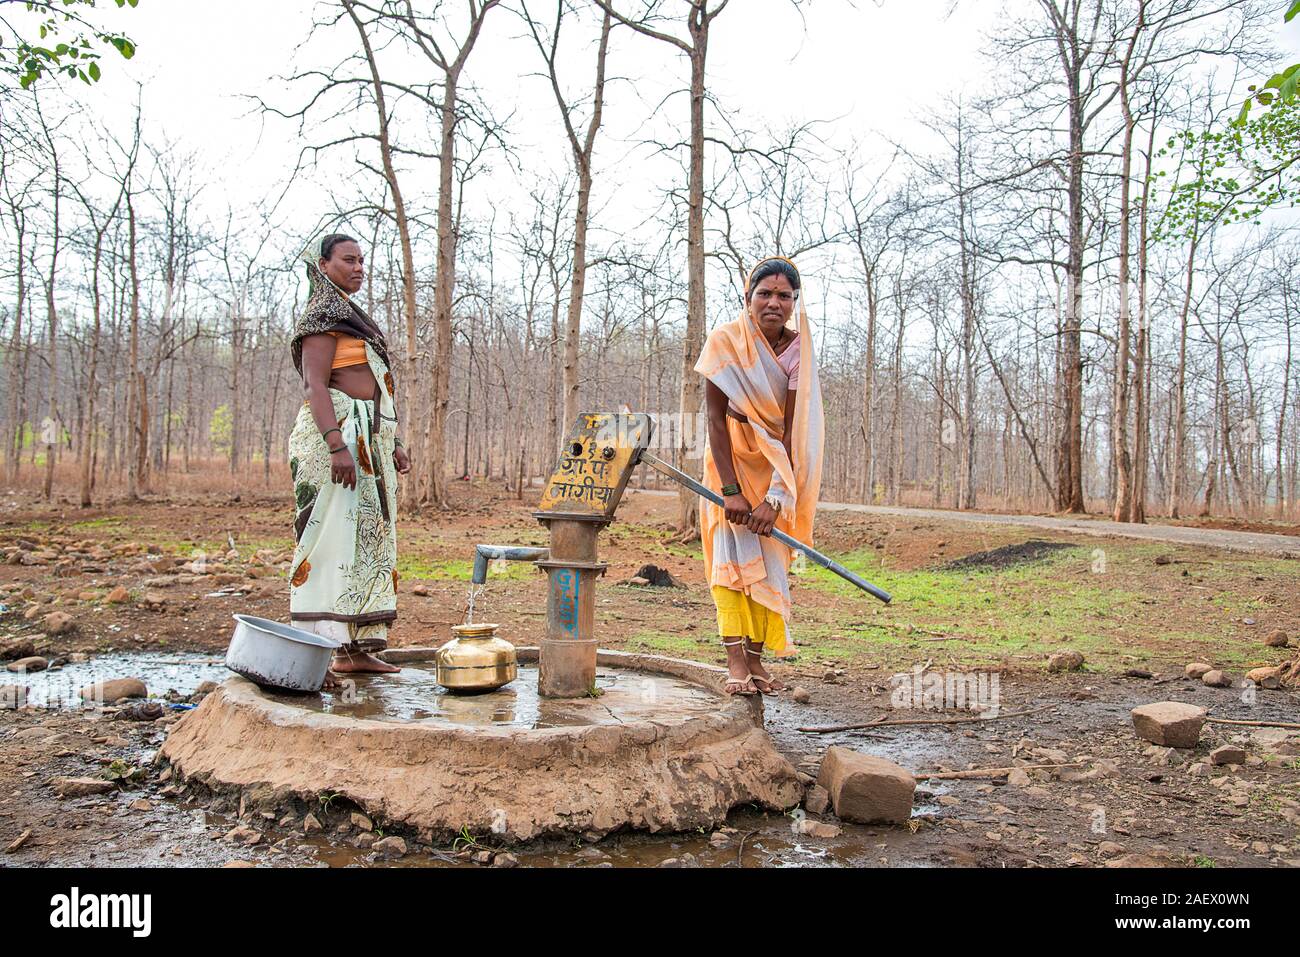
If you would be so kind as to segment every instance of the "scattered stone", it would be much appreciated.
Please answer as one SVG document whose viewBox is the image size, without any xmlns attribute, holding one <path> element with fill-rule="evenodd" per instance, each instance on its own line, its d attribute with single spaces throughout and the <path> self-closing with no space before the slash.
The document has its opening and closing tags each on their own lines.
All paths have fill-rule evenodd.
<svg viewBox="0 0 1300 957">
<path fill-rule="evenodd" d="M 1204 684 L 1211 687 L 1229 687 L 1231 684 L 1231 680 L 1222 670 L 1214 669 L 1203 674 L 1201 679 Z"/>
<path fill-rule="evenodd" d="M 6 853 L 14 853 L 23 847 L 30 838 L 32 834 L 31 828 L 25 830 L 6 847 Z"/>
<path fill-rule="evenodd" d="M 1185 677 L 1195 680 L 1200 678 L 1213 669 L 1213 666 L 1207 663 L 1199 662 L 1188 663 L 1184 670 Z"/>
<path fill-rule="evenodd" d="M 826 822 L 818 821 L 808 818 L 804 818 L 799 821 L 797 829 L 798 834 L 823 839 L 830 839 L 838 836 L 842 832 L 840 827 Z"/>
<path fill-rule="evenodd" d="M 99 592 L 92 590 L 84 590 L 78 593 L 78 599 L 82 601 L 89 602 L 97 600 L 100 597 Z"/>
<path fill-rule="evenodd" d="M 353 837 L 351 843 L 355 846 L 361 849 L 368 849 L 375 845 L 377 838 L 373 833 L 364 831 Z"/>
<path fill-rule="evenodd" d="M 141 679 L 133 678 L 112 679 L 85 686 L 79 690 L 78 695 L 84 701 L 97 701 L 105 705 L 112 704 L 126 698 L 143 698 L 148 696 L 147 686 Z"/>
<path fill-rule="evenodd" d="M 148 811 L 152 809 L 152 804 L 146 799 L 141 798 L 131 802 L 128 806 L 131 810 L 138 811 Z"/>
<path fill-rule="evenodd" d="M 808 704 L 811 700 L 811 695 L 808 690 L 797 685 L 793 690 L 792 695 L 794 701 L 801 704 Z"/>
<path fill-rule="evenodd" d="M 1194 748 L 1198 743 L 1207 712 L 1204 708 L 1178 702 L 1167 701 L 1148 704 L 1132 709 L 1131 715 L 1135 730 L 1139 737 L 1160 746 L 1179 748 Z"/>
<path fill-rule="evenodd" d="M 314 814 L 309 812 L 304 818 L 302 825 L 303 832 L 306 834 L 314 833 L 323 831 L 323 826 L 319 819 Z"/>
<path fill-rule="evenodd" d="M 470 858 L 472 862 L 482 865 L 491 864 L 494 856 L 492 851 L 483 849 L 471 853 Z"/>
<path fill-rule="evenodd" d="M 65 612 L 56 611 L 45 615 L 42 619 L 42 627 L 47 635 L 61 635 L 73 632 L 76 627 L 71 615 Z"/>
<path fill-rule="evenodd" d="M 408 853 L 408 848 L 405 840 L 398 836 L 389 836 L 375 842 L 372 849 L 383 857 L 391 859 L 403 857 Z"/>
<path fill-rule="evenodd" d="M 1159 554 L 1154 559 L 1154 564 L 1161 566 L 1170 564 L 1173 560 L 1171 555 L 1167 554 Z"/>
<path fill-rule="evenodd" d="M 11 662 L 7 667 L 8 672 L 22 673 L 37 672 L 45 670 L 50 665 L 46 658 L 38 656 L 30 656 Z"/>
<path fill-rule="evenodd" d="M 139 598 L 139 603 L 143 605 L 150 610 L 160 610 L 166 605 L 167 597 L 156 592 L 152 591 L 147 591 Z"/>
<path fill-rule="evenodd" d="M 514 855 L 508 852 L 500 852 L 495 855 L 492 863 L 494 867 L 507 868 L 517 867 L 519 864 L 518 858 Z"/>
<path fill-rule="evenodd" d="M 1082 669 L 1084 662 L 1084 656 L 1076 651 L 1067 651 L 1053 654 L 1048 658 L 1047 669 L 1050 672 L 1075 671 Z"/>
<path fill-rule="evenodd" d="M 862 823 L 888 822 L 901 824 L 910 818 L 916 784 L 914 776 L 907 770 L 883 758 L 860 753 L 844 747 L 831 747 L 827 751 L 820 768 L 818 783 L 827 790 L 836 815 L 842 819 Z"/>
<path fill-rule="evenodd" d="M 129 599 L 129 593 L 125 586 L 119 585 L 109 591 L 104 600 L 106 603 L 115 604 L 126 603 Z"/>
<path fill-rule="evenodd" d="M 1020 768 L 1017 768 L 1009 772 L 1007 780 L 1009 785 L 1017 787 L 1028 787 L 1032 782 L 1028 773 Z"/>
<path fill-rule="evenodd" d="M 1210 753 L 1211 763 L 1215 765 L 1237 765 L 1244 764 L 1246 757 L 1245 749 L 1235 745 L 1224 745 L 1217 748 Z"/>
<path fill-rule="evenodd" d="M 1112 857 L 1122 854 L 1125 850 L 1123 846 L 1115 842 L 1109 841 L 1103 841 L 1098 846 L 1098 851 L 1101 856 L 1106 857 Z"/>
<path fill-rule="evenodd" d="M 819 785 L 814 785 L 805 793 L 804 808 L 810 813 L 819 815 L 825 813 L 830 803 L 830 797 L 827 789 Z"/>
<path fill-rule="evenodd" d="M 1268 690 L 1276 690 L 1281 686 L 1282 667 L 1259 667 L 1246 672 L 1245 678 L 1258 686 Z"/>
<path fill-rule="evenodd" d="M 16 638 L 0 642 L 0 659 L 18 659 L 32 656 L 36 653 L 34 644 L 30 639 Z"/>
<path fill-rule="evenodd" d="M 54 779 L 53 786 L 57 794 L 62 797 L 81 797 L 105 793 L 115 790 L 116 786 L 114 782 L 98 778 L 59 777 Z"/>
<path fill-rule="evenodd" d="M 1159 766 L 1167 766 L 1170 762 L 1174 754 L 1174 749 L 1169 747 L 1164 747 L 1157 745 L 1152 745 L 1144 750 L 1143 754 L 1149 757 L 1152 764 Z"/>
<path fill-rule="evenodd" d="M 412 587 L 411 594 L 418 596 L 429 596 L 431 593 L 429 587 L 421 582 Z"/>
<path fill-rule="evenodd" d="M 959 797 L 949 794 L 943 794 L 938 797 L 937 801 L 941 806 L 950 807 L 959 805 L 962 803 Z"/>
<path fill-rule="evenodd" d="M 374 830 L 374 825 L 372 820 L 366 815 L 359 812 L 352 812 L 350 816 L 350 823 L 363 831 L 370 832 Z"/>
<path fill-rule="evenodd" d="M 1109 860 L 1103 865 L 1107 868 L 1163 868 L 1165 864 L 1154 858 L 1136 853 L 1129 853 Z"/>
<path fill-rule="evenodd" d="M 626 584 L 633 586 L 649 586 L 651 582 L 647 579 L 639 576 L 633 576 L 627 580 Z"/>
<path fill-rule="evenodd" d="M 224 840 L 231 841 L 248 846 L 256 845 L 262 841 L 263 837 L 262 833 L 251 827 L 244 825 L 240 825 L 227 832 L 224 836 Z"/>
<path fill-rule="evenodd" d="M 255 862 L 243 859 L 233 859 L 222 864 L 222 869 L 235 869 L 256 868 L 257 864 Z"/>
<path fill-rule="evenodd" d="M 1279 629 L 1275 629 L 1268 634 L 1264 642 L 1266 646 L 1282 648 L 1288 647 L 1289 643 L 1289 638 L 1286 632 Z"/>
<path fill-rule="evenodd" d="M 715 849 L 721 849 L 731 845 L 731 840 L 729 836 L 720 832 L 715 832 L 710 836 L 709 845 Z"/>
<path fill-rule="evenodd" d="M 33 605 L 24 611 L 23 618 L 27 621 L 32 621 L 40 615 L 42 610 L 40 605 Z"/>
</svg>

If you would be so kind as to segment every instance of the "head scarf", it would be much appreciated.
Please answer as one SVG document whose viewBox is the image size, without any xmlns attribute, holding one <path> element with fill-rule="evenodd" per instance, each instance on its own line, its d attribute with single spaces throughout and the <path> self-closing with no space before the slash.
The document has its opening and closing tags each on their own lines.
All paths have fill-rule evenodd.
<svg viewBox="0 0 1300 957">
<path fill-rule="evenodd" d="M 291 355 L 296 370 L 302 375 L 301 351 L 303 339 L 308 335 L 337 332 L 351 336 L 369 343 L 387 366 L 391 368 L 385 337 L 378 325 L 319 268 L 323 238 L 311 241 L 298 258 L 305 264 L 309 287 L 308 300 L 302 313 L 296 321 L 291 346 Z"/>
<path fill-rule="evenodd" d="M 720 325 L 710 333 L 694 370 L 723 390 L 732 405 L 748 419 L 760 457 L 754 475 L 738 475 L 742 485 L 771 494 L 783 503 L 777 526 L 800 541 L 810 545 L 821 480 L 824 437 L 823 407 L 813 342 L 801 287 L 798 298 L 799 383 L 791 422 L 784 422 L 788 378 L 778 362 L 776 352 L 744 306 L 738 319 Z M 703 542 L 709 565 L 710 583 L 744 591 L 761 604 L 789 619 L 790 603 L 787 576 L 790 550 L 776 541 L 727 523 L 720 507 L 706 502 L 702 507 L 709 511 L 708 525 L 717 540 Z M 787 429 L 792 430 L 790 459 L 781 441 Z M 754 269 L 768 261 L 785 257 L 766 257 Z M 752 270 L 745 290 L 753 281 Z"/>
</svg>

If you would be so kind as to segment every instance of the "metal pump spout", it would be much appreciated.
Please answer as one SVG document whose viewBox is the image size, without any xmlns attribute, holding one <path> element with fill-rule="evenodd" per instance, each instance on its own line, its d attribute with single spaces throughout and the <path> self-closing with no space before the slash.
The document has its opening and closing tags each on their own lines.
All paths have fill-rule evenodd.
<svg viewBox="0 0 1300 957">
<path fill-rule="evenodd" d="M 547 559 L 551 553 L 548 547 L 505 546 L 477 544 L 471 581 L 475 584 L 486 584 L 489 561 L 497 560 L 516 561 L 534 561 Z"/>
</svg>

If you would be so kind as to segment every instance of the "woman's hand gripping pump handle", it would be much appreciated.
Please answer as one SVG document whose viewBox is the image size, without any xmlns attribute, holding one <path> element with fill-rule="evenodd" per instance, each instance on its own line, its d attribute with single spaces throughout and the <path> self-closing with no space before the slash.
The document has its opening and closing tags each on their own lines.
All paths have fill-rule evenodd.
<svg viewBox="0 0 1300 957">
<path fill-rule="evenodd" d="M 865 580 L 843 566 L 809 546 L 774 528 L 770 533 L 771 537 L 791 548 L 801 552 L 814 562 L 834 573 L 887 604 L 891 602 L 891 594 Z M 691 477 L 647 451 L 642 450 L 638 459 L 720 507 L 725 507 L 723 498 Z"/>
</svg>

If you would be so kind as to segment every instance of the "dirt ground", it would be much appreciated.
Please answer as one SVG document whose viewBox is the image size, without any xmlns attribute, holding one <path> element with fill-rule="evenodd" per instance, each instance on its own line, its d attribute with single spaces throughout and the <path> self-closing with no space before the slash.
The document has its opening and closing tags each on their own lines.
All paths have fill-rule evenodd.
<svg viewBox="0 0 1300 957">
<path fill-rule="evenodd" d="M 1239 679 L 1247 670 L 1293 661 L 1300 622 L 1295 559 L 906 516 L 834 512 L 818 516 L 817 546 L 896 596 L 886 607 L 815 566 L 796 566 L 794 632 L 800 653 L 772 667 L 809 699 L 799 704 L 790 693 L 765 701 L 767 726 L 781 751 L 812 775 L 826 747 L 838 745 L 883 755 L 918 773 L 915 815 L 907 828 L 845 826 L 833 839 L 796 836 L 784 816 L 741 807 L 720 834 L 616 835 L 583 847 L 551 842 L 512 850 L 519 863 L 538 866 L 866 864 L 968 866 L 1300 866 L 1300 731 L 1210 723 L 1196 751 L 1167 753 L 1135 738 L 1128 710 L 1149 701 L 1178 700 L 1206 706 L 1214 719 L 1300 723 L 1295 689 L 1212 688 L 1182 676 L 1188 662 L 1203 661 Z M 286 620 L 292 508 L 287 495 L 157 501 L 87 510 L 16 500 L 0 514 L 0 659 L 42 655 L 56 668 L 133 654 L 222 656 L 236 611 Z M 345 806 L 300 807 L 270 816 L 162 779 L 151 760 L 180 709 L 153 720 L 115 720 L 71 710 L 28 709 L 0 711 L 0 849 L 4 866 L 111 864 L 348 866 L 380 863 Z M 672 541 L 673 498 L 632 491 L 600 543 L 609 568 L 597 600 L 601 645 L 722 663 L 699 548 Z M 517 501 L 485 486 L 461 486 L 453 510 L 401 519 L 399 620 L 390 637 L 395 647 L 437 645 L 463 617 L 474 543 L 545 545 L 529 500 Z M 997 681 L 999 718 L 816 734 L 802 729 L 873 721 L 971 717 L 965 710 L 927 711 L 899 701 L 889 678 L 921 667 L 926 674 L 982 676 Z M 530 564 L 495 567 L 475 613 L 519 645 L 542 637 L 546 583 Z M 488 841 L 474 834 L 448 844 L 406 835 L 410 849 L 399 865 L 466 864 Z M 55 778 L 116 776 L 115 790 L 85 797 L 57 797 Z M 926 773 L 1041 764 L 1072 766 L 981 779 L 929 779 Z M 648 562 L 672 572 L 681 586 L 655 589 L 628 582 Z M 1209 752 L 1227 742 L 1244 747 L 1245 764 L 1211 765 Z M 1047 658 L 1065 650 L 1083 654 L 1082 669 L 1049 673 Z M 70 615 L 69 631 L 45 634 L 53 611 Z M 308 810 L 324 821 L 322 832 L 303 835 Z M 1279 629 L 1291 639 L 1289 649 L 1264 643 Z"/>
</svg>

